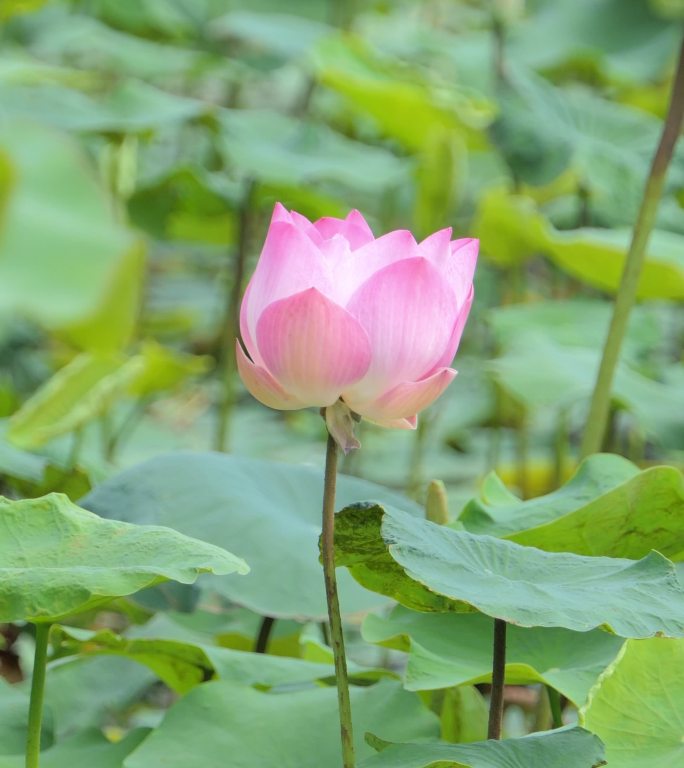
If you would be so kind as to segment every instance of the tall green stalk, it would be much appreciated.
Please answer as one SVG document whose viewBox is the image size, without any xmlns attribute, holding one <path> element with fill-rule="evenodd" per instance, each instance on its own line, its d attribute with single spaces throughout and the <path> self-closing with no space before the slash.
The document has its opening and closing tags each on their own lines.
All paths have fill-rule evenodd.
<svg viewBox="0 0 684 768">
<path fill-rule="evenodd" d="M 323 503 L 323 522 L 321 542 L 321 551 L 329 618 L 331 647 L 333 651 L 337 686 L 343 763 L 344 768 L 354 768 L 355 762 L 349 686 L 342 625 L 336 581 L 334 547 L 335 503 L 338 449 L 335 440 L 329 434 L 327 443 Z"/>
<path fill-rule="evenodd" d="M 222 328 L 217 351 L 217 368 L 220 372 L 223 389 L 218 410 L 216 429 L 213 446 L 216 451 L 227 450 L 230 420 L 235 396 L 235 361 L 234 344 L 239 332 L 240 301 L 245 277 L 249 237 L 249 230 L 255 183 L 250 179 L 245 184 L 244 194 L 239 213 L 237 247 L 233 263 L 233 280 L 228 282 Z"/>
<path fill-rule="evenodd" d="M 488 739 L 501 739 L 504 706 L 507 622 L 501 619 L 494 619 L 493 645 L 492 678 L 488 726 Z"/>
<path fill-rule="evenodd" d="M 37 623 L 36 627 L 34 663 L 30 698 L 26 754 L 25 764 L 26 768 L 38 768 L 41 745 L 41 733 L 47 658 L 48 640 L 51 624 L 47 623 Z"/>
<path fill-rule="evenodd" d="M 667 171 L 684 119 L 684 38 L 680 50 L 668 111 L 661 136 L 649 172 L 626 260 L 601 361 L 600 367 L 593 393 L 580 451 L 581 459 L 600 450 L 609 415 L 612 384 L 631 310 L 634 305 L 649 238 L 654 225 Z"/>
</svg>

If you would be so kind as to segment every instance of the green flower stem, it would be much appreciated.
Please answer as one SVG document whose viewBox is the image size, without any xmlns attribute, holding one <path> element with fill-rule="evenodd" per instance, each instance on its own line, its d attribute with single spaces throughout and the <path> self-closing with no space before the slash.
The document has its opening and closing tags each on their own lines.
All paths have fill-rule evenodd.
<svg viewBox="0 0 684 768">
<path fill-rule="evenodd" d="M 506 651 L 506 637 L 507 623 L 501 619 L 494 619 L 492 682 L 488 728 L 488 739 L 501 739 L 504 702 Z"/>
<path fill-rule="evenodd" d="M 355 764 L 351 710 L 347 668 L 342 625 L 339 604 L 335 571 L 334 538 L 335 512 L 335 499 L 338 449 L 335 441 L 329 434 L 327 442 L 323 505 L 323 522 L 321 542 L 321 552 L 327 600 L 331 642 L 334 658 L 338 696 L 342 752 L 344 768 L 354 768 Z"/>
<path fill-rule="evenodd" d="M 419 419 L 416 431 L 413 434 L 413 442 L 409 467 L 407 473 L 406 494 L 410 497 L 416 499 L 420 496 L 422 482 L 423 466 L 423 459 L 430 430 L 430 422 L 429 415 L 424 415 Z"/>
<path fill-rule="evenodd" d="M 233 264 L 233 281 L 228 283 L 222 329 L 217 351 L 217 368 L 224 386 L 219 407 L 213 448 L 218 451 L 227 451 L 230 420 L 235 397 L 234 383 L 236 366 L 234 348 L 235 340 L 239 333 L 239 322 L 240 302 L 245 276 L 248 251 L 251 214 L 255 187 L 255 183 L 250 178 L 245 185 L 244 196 L 239 210 L 238 237 L 237 247 Z"/>
<path fill-rule="evenodd" d="M 276 619 L 266 615 L 261 622 L 257 638 L 255 643 L 254 650 L 255 653 L 266 653 L 271 634 L 276 621 Z"/>
<path fill-rule="evenodd" d="M 581 458 L 600 451 L 609 415 L 612 384 L 631 310 L 635 302 L 638 286 L 649 238 L 654 225 L 667 171 L 684 118 L 684 38 L 680 50 L 670 102 L 661 137 L 650 168 L 626 260 L 618 293 L 616 297 L 610 326 L 604 348 L 599 371 L 593 393 L 580 451 Z"/>
<path fill-rule="evenodd" d="M 48 642 L 49 633 L 51 628 L 51 623 L 38 623 L 36 625 L 34 663 L 30 699 L 25 768 L 38 768 L 41 745 L 41 734 Z"/>
</svg>

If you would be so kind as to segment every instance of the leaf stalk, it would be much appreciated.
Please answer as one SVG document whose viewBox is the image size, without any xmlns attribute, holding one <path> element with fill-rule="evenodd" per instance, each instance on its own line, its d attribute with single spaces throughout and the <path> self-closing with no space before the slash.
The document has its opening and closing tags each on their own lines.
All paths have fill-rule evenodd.
<svg viewBox="0 0 684 768">
<path fill-rule="evenodd" d="M 47 658 L 48 641 L 51 623 L 36 623 L 34 662 L 30 698 L 25 764 L 26 768 L 38 768 L 41 748 L 41 737 Z"/>
<path fill-rule="evenodd" d="M 669 106 L 659 143 L 650 168 L 621 279 L 594 389 L 580 449 L 580 460 L 600 450 L 609 417 L 612 385 L 631 311 L 635 302 L 649 239 L 654 226 L 666 175 L 684 119 L 684 37 L 681 46 Z"/>
<path fill-rule="evenodd" d="M 507 625 L 505 620 L 495 618 L 494 623 L 493 646 L 492 681 L 488 728 L 488 739 L 501 739 L 504 705 L 505 672 L 506 658 L 506 635 Z"/>
<path fill-rule="evenodd" d="M 330 630 L 330 638 L 333 652 L 337 686 L 341 741 L 344 768 L 354 768 L 355 762 L 351 708 L 346 657 L 335 570 L 334 539 L 336 486 L 338 451 L 337 444 L 332 436 L 328 434 L 324 484 L 321 548 Z"/>
</svg>

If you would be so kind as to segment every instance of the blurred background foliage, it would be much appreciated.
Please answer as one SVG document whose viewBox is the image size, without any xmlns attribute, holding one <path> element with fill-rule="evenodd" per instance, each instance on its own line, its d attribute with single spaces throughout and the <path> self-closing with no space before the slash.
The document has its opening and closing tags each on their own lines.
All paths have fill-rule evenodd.
<svg viewBox="0 0 684 768">
<path fill-rule="evenodd" d="M 81 492 L 113 470 L 170 448 L 219 448 L 240 454 L 319 462 L 322 427 L 315 413 L 274 414 L 250 400 L 235 380 L 232 350 L 237 302 L 259 250 L 275 199 L 312 217 L 362 210 L 378 233 L 408 227 L 420 238 L 445 225 L 482 240 L 475 309 L 458 358 L 459 378 L 414 434 L 396 434 L 362 426 L 366 450 L 348 460 L 345 470 L 420 495 L 431 477 L 443 478 L 455 505 L 468 496 L 478 478 L 494 467 L 523 495 L 549 490 L 568 474 L 573 458 L 629 237 L 666 103 L 682 3 L 639 0 L 532 0 L 385 2 L 298 0 L 285 8 L 272 0 L 148 0 L 144 2 L 3 0 L 0 39 L 0 430 L 0 471 L 6 492 L 68 488 Z M 683 460 L 684 374 L 682 363 L 684 276 L 684 149 L 679 149 L 672 166 L 639 290 L 642 305 L 635 311 L 615 388 L 612 423 L 606 446 L 639 462 Z"/>
<path fill-rule="evenodd" d="M 1 0 L 0 5 L 0 490 L 8 496 L 34 496 L 56 489 L 78 499 L 115 472 L 170 449 L 223 450 L 242 456 L 322 464 L 323 423 L 315 412 L 275 413 L 256 403 L 241 389 L 231 356 L 240 296 L 258 255 L 275 200 L 314 218 L 361 209 L 377 233 L 408 227 L 420 238 L 445 226 L 481 240 L 475 304 L 456 363 L 460 374 L 445 396 L 422 417 L 418 432 L 391 432 L 362 424 L 363 450 L 345 459 L 344 471 L 424 499 L 428 480 L 444 480 L 453 518 L 492 468 L 516 494 L 525 498 L 554 490 L 571 474 L 627 245 L 667 101 L 684 6 L 680 0 L 329 0 L 140 0 Z M 684 146 L 680 143 L 669 173 L 615 384 L 607 448 L 645 466 L 654 463 L 684 464 Z M 79 666 L 77 675 L 108 674 L 118 701 L 87 702 L 93 718 L 135 699 L 149 681 L 98 656 Z M 164 619 L 179 634 L 253 636 L 256 616 L 238 611 L 215 626 L 184 628 L 182 616 Z M 272 643 L 287 648 L 300 642 L 290 622 L 279 622 Z M 168 590 L 167 603 L 191 599 Z M 68 664 L 52 673 L 68 678 Z M 51 695 L 69 697 L 69 685 Z"/>
<path fill-rule="evenodd" d="M 420 238 L 443 226 L 482 239 L 475 309 L 458 358 L 459 378 L 414 434 L 396 434 L 363 425 L 364 451 L 349 458 L 345 470 L 421 496 L 430 478 L 444 479 L 455 510 L 481 476 L 494 467 L 523 497 L 557 487 L 572 465 L 625 252 L 664 111 L 682 10 L 681 3 L 640 0 L 524 0 L 395 2 L 299 0 L 285 7 L 271 0 L 148 0 L 144 2 L 3 0 L 0 42 L 0 476 L 5 493 L 69 489 L 76 497 L 113 471 L 170 448 L 213 448 L 249 455 L 319 463 L 323 426 L 314 412 L 275 414 L 252 401 L 236 382 L 232 352 L 237 305 L 260 248 L 275 199 L 314 218 L 360 208 L 378 233 L 408 227 Z M 608 447 L 637 461 L 683 462 L 684 370 L 682 363 L 684 274 L 684 150 L 681 145 L 672 164 L 616 384 Z"/>
</svg>

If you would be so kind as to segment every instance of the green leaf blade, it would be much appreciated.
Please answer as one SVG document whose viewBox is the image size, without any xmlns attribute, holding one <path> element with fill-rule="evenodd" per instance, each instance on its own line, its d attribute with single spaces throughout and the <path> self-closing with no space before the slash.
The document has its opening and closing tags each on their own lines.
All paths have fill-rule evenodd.
<svg viewBox="0 0 684 768">
<path fill-rule="evenodd" d="M 348 564 L 352 574 L 369 588 L 388 594 L 407 607 L 424 611 L 478 611 L 520 626 L 562 627 L 576 631 L 602 628 L 624 637 L 649 637 L 659 633 L 676 637 L 684 635 L 684 593 L 673 564 L 655 551 L 640 560 L 580 556 L 568 553 L 550 553 L 504 540 L 449 529 L 377 504 L 365 504 L 343 510 L 338 516 L 338 528 L 341 532 L 338 564 Z M 354 547 L 357 538 L 365 543 L 363 553 L 359 555 Z"/>
<path fill-rule="evenodd" d="M 6 622 L 20 620 L 52 622 L 101 604 L 112 598 L 131 594 L 146 587 L 168 580 L 191 583 L 202 573 L 221 575 L 249 572 L 243 560 L 220 548 L 157 526 L 138 526 L 103 519 L 78 507 L 61 494 L 51 494 L 40 499 L 17 501 L 0 499 L 0 563 L 0 621 Z"/>
</svg>

